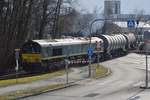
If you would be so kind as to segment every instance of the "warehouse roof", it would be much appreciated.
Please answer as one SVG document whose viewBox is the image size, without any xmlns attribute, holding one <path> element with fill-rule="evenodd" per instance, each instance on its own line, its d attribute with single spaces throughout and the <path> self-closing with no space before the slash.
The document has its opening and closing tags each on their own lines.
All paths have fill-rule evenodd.
<svg viewBox="0 0 150 100">
<path fill-rule="evenodd" d="M 135 27 L 142 28 L 150 28 L 150 23 L 141 22 L 140 21 L 138 25 L 136 24 L 135 23 Z M 127 28 L 127 22 L 125 21 L 115 21 L 117 22 L 112 22 L 122 28 Z"/>
</svg>

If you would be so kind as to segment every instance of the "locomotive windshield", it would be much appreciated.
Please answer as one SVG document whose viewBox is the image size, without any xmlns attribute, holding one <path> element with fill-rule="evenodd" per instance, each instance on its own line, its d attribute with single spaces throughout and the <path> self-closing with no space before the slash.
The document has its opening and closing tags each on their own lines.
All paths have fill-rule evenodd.
<svg viewBox="0 0 150 100">
<path fill-rule="evenodd" d="M 30 42 L 25 44 L 24 43 L 22 50 L 23 53 L 40 53 L 41 49 L 39 45 L 35 43 L 31 42 L 33 43 Z"/>
</svg>

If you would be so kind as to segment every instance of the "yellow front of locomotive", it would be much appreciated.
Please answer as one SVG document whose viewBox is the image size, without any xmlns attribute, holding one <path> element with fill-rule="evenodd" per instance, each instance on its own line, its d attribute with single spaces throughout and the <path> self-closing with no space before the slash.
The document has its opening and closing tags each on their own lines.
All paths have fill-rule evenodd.
<svg viewBox="0 0 150 100">
<path fill-rule="evenodd" d="M 41 49 L 40 45 L 32 41 L 30 41 L 26 42 L 22 47 L 21 52 L 21 65 L 25 71 L 30 72 L 36 72 L 40 71 L 41 67 L 42 58 L 41 53 Z"/>
<path fill-rule="evenodd" d="M 27 53 L 23 53 L 22 56 L 22 62 L 33 63 L 41 63 L 41 54 L 37 54 Z"/>
</svg>

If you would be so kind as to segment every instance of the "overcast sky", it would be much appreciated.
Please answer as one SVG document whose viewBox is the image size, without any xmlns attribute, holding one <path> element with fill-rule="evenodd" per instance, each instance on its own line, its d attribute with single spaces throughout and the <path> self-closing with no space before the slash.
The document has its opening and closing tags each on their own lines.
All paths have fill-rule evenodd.
<svg viewBox="0 0 150 100">
<path fill-rule="evenodd" d="M 121 12 L 124 13 L 131 13 L 136 9 L 141 10 L 141 9 L 145 11 L 146 14 L 150 14 L 150 0 L 121 0 Z M 99 8 L 101 11 L 103 10 L 104 6 L 104 0 L 78 0 L 79 2 L 79 4 L 82 9 L 86 9 L 87 11 L 92 12 L 95 7 Z"/>
</svg>

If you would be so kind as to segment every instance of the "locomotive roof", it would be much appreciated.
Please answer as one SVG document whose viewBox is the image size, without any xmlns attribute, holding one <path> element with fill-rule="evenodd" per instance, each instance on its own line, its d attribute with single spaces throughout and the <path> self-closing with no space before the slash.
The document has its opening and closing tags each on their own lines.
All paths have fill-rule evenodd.
<svg viewBox="0 0 150 100">
<path fill-rule="evenodd" d="M 47 39 L 37 40 L 33 40 L 33 42 L 35 42 L 39 44 L 39 45 L 43 47 L 52 46 L 58 46 L 69 45 L 82 44 L 86 44 L 90 42 L 90 39 L 88 38 L 79 37 L 77 38 L 71 38 L 57 39 Z M 101 42 L 99 41 L 103 42 L 103 40 L 97 37 L 91 37 L 91 43 L 95 43 L 96 41 L 99 42 Z"/>
</svg>

